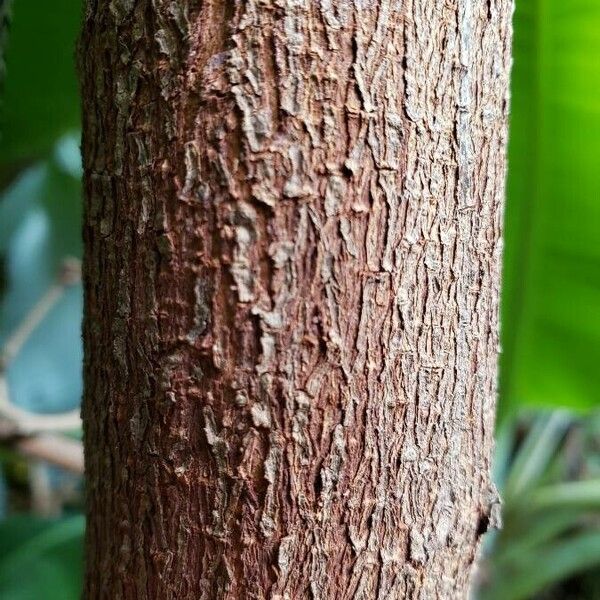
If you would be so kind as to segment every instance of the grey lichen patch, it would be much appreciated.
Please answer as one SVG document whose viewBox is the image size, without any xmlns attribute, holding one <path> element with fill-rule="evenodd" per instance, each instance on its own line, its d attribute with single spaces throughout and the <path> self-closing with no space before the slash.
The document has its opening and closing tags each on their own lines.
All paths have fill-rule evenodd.
<svg viewBox="0 0 600 600">
<path fill-rule="evenodd" d="M 269 429 L 271 426 L 271 417 L 270 412 L 268 407 L 264 405 L 259 403 L 254 403 L 250 410 L 253 423 L 255 427 Z"/>
<path fill-rule="evenodd" d="M 144 137 L 141 133 L 133 133 L 132 136 L 134 140 L 137 147 L 138 157 L 138 165 L 143 169 L 147 168 L 150 164 L 150 156 L 148 147 L 146 141 Z"/>
<path fill-rule="evenodd" d="M 291 163 L 291 175 L 286 182 L 283 189 L 283 193 L 285 197 L 293 199 L 306 197 L 314 194 L 312 187 L 305 174 L 304 160 L 301 147 L 296 146 L 291 146 L 288 152 L 288 156 Z"/>
<path fill-rule="evenodd" d="M 199 176 L 199 154 L 197 144 L 194 140 L 185 144 L 185 175 L 184 186 L 182 191 L 185 197 L 186 196 L 190 195 L 194 189 L 198 188 Z"/>
<path fill-rule="evenodd" d="M 264 476 L 268 484 L 265 502 L 260 521 L 260 528 L 264 537 L 268 538 L 273 535 L 277 527 L 277 520 L 278 506 L 276 492 L 276 483 L 281 468 L 282 452 L 282 447 L 275 434 L 270 435 L 270 445 L 268 454 L 264 464 Z"/>
<path fill-rule="evenodd" d="M 204 423 L 204 430 L 207 442 L 210 447 L 216 464 L 218 469 L 219 473 L 225 473 L 227 469 L 227 460 L 228 446 L 226 442 L 218 433 L 214 412 L 210 406 L 203 407 Z"/>
<path fill-rule="evenodd" d="M 281 539 L 278 551 L 277 563 L 280 571 L 280 576 L 284 577 L 289 570 L 291 562 L 293 557 L 293 553 L 295 538 L 292 534 Z"/>
<path fill-rule="evenodd" d="M 295 407 L 292 424 L 292 437 L 297 447 L 297 451 L 302 465 L 308 464 L 309 459 L 312 453 L 309 431 L 310 398 L 306 393 L 300 390 L 296 392 L 295 401 Z"/>
<path fill-rule="evenodd" d="M 179 2 L 170 2 L 167 6 L 167 10 L 176 26 L 179 32 L 180 36 L 184 39 L 189 35 L 189 25 L 188 7 L 186 4 Z"/>
<path fill-rule="evenodd" d="M 171 60 L 174 60 L 178 55 L 179 47 L 177 37 L 170 28 L 162 28 L 157 31 L 155 35 L 155 40 L 159 47 L 162 54 L 163 54 Z"/>
<path fill-rule="evenodd" d="M 238 407 L 243 407 L 247 405 L 249 400 L 248 399 L 248 395 L 246 391 L 244 390 L 238 390 L 235 395 L 234 399 L 235 403 Z"/>
<path fill-rule="evenodd" d="M 260 308 L 261 307 L 254 306 L 251 311 L 253 315 L 256 315 L 260 317 L 262 323 L 268 328 L 277 330 L 283 326 L 283 318 L 282 314 L 276 311 L 266 311 Z"/>
<path fill-rule="evenodd" d="M 189 332 L 188 337 L 192 342 L 205 333 L 209 324 L 211 313 L 211 301 L 210 284 L 205 278 L 199 278 L 194 288 L 195 301 L 194 310 L 194 328 Z"/>
<path fill-rule="evenodd" d="M 290 260 L 294 253 L 294 243 L 290 241 L 285 241 L 283 242 L 276 242 L 270 245 L 269 250 L 269 254 L 271 257 L 275 268 L 282 269 L 289 260 Z"/>
<path fill-rule="evenodd" d="M 109 9 L 115 18 L 116 22 L 119 23 L 126 17 L 131 13 L 135 5 L 135 0 L 111 0 L 109 5 Z"/>
<path fill-rule="evenodd" d="M 410 544 L 409 548 L 410 552 L 410 558 L 412 562 L 418 565 L 426 563 L 427 557 L 425 550 L 425 538 L 414 526 L 410 532 Z"/>
<path fill-rule="evenodd" d="M 225 365 L 225 358 L 222 345 L 218 340 L 213 343 L 212 350 L 212 354 L 213 364 L 216 369 L 221 370 Z"/>
<path fill-rule="evenodd" d="M 340 232 L 345 243 L 347 251 L 352 257 L 357 258 L 359 254 L 358 253 L 358 249 L 354 241 L 351 229 L 351 221 L 346 217 L 344 216 L 340 218 Z"/>
<path fill-rule="evenodd" d="M 364 141 L 360 140 L 356 144 L 351 151 L 348 157 L 344 163 L 345 168 L 348 169 L 354 176 L 360 172 L 361 163 L 364 151 Z"/>
<path fill-rule="evenodd" d="M 346 181 L 341 175 L 331 175 L 328 180 L 325 195 L 325 212 L 328 217 L 334 216 L 339 213 L 343 204 L 346 191 Z"/>
<path fill-rule="evenodd" d="M 239 301 L 243 303 L 250 302 L 255 299 L 254 286 L 254 273 L 253 273 L 251 252 L 253 246 L 256 241 L 256 211 L 252 206 L 246 203 L 238 203 L 238 208 L 235 213 L 234 217 L 235 247 L 233 256 L 233 260 L 230 267 L 231 274 L 235 282 Z"/>
<path fill-rule="evenodd" d="M 322 468 L 320 473 L 321 483 L 321 500 L 323 504 L 322 518 L 326 518 L 328 511 L 328 507 L 332 501 L 334 492 L 341 475 L 342 469 L 346 456 L 346 441 L 343 425 L 339 424 L 334 429 L 330 453 L 328 459 Z"/>
<path fill-rule="evenodd" d="M 260 339 L 261 347 L 262 351 L 260 363 L 256 367 L 256 372 L 260 375 L 267 373 L 273 369 L 273 365 L 276 357 L 276 340 L 275 336 L 267 332 L 263 332 Z"/>
</svg>

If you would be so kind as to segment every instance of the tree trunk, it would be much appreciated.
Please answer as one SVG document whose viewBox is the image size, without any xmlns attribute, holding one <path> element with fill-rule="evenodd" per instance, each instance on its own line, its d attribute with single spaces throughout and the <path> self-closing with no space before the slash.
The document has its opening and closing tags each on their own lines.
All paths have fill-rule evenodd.
<svg viewBox="0 0 600 600">
<path fill-rule="evenodd" d="M 84 107 L 85 225 L 85 436 L 88 509 L 86 599 L 452 599 L 466 596 L 479 538 L 487 528 L 495 498 L 489 475 L 496 379 L 501 213 L 504 185 L 511 0 L 354 0 L 88 0 L 81 51 Z"/>
</svg>

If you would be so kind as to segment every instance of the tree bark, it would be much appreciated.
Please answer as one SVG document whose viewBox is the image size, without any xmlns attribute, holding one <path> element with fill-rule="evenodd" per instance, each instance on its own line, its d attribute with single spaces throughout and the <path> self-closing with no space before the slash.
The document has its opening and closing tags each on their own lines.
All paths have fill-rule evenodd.
<svg viewBox="0 0 600 600">
<path fill-rule="evenodd" d="M 84 109 L 85 225 L 85 436 L 88 518 L 85 599 L 445 599 L 466 597 L 479 538 L 488 526 L 496 499 L 489 473 L 494 421 L 502 203 L 504 187 L 511 2 L 462 0 L 88 0 L 81 49 Z"/>
</svg>

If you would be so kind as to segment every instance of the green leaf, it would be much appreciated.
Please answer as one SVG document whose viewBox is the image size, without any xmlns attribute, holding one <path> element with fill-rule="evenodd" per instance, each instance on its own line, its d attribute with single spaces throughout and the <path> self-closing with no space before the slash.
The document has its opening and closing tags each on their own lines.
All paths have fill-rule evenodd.
<svg viewBox="0 0 600 600">
<path fill-rule="evenodd" d="M 496 571 L 494 581 L 482 596 L 483 600 L 529 600 L 549 586 L 573 575 L 596 566 L 600 565 L 600 532 L 580 534 L 541 548 L 534 548 L 527 552 L 515 554 L 512 561 Z"/>
<path fill-rule="evenodd" d="M 48 523 L 47 521 L 33 516 L 28 513 L 16 513 L 5 519 L 0 519 L 0 565 L 4 563 L 5 558 L 26 542 L 38 534 Z"/>
<path fill-rule="evenodd" d="M 600 222 L 600 180 L 597 162 L 600 151 L 600 35 L 600 3 L 592 0 L 524 0 L 518 3 L 514 21 L 514 64 L 512 82 L 512 103 L 502 319 L 503 354 L 501 364 L 501 409 L 504 413 L 521 404 L 586 408 L 596 405 L 600 398 L 600 248 L 598 237 Z"/>
<path fill-rule="evenodd" d="M 515 502 L 527 497 L 525 492 L 537 483 L 556 454 L 557 449 L 571 420 L 567 413 L 557 411 L 549 414 L 543 414 L 537 417 L 515 457 L 507 477 L 504 492 L 506 503 Z"/>
<path fill-rule="evenodd" d="M 587 480 L 567 482 L 544 486 L 538 489 L 532 494 L 529 502 L 531 509 L 545 509 L 557 507 L 571 507 L 594 508 L 600 509 L 600 479 Z"/>
<path fill-rule="evenodd" d="M 38 163 L 22 172 L 0 197 L 0 254 L 6 253 L 13 234 L 23 222 L 39 196 L 39 192 L 42 187 L 47 176 L 47 167 L 42 163 Z"/>
<path fill-rule="evenodd" d="M 494 456 L 492 470 L 492 477 L 499 490 L 504 489 L 506 479 L 510 471 L 512 456 L 512 451 L 514 446 L 516 431 L 516 419 L 506 419 L 497 425 L 495 436 Z"/>
<path fill-rule="evenodd" d="M 500 534 L 497 547 L 490 558 L 496 569 L 501 568 L 504 564 L 519 563 L 522 556 L 527 556 L 535 551 L 540 551 L 561 536 L 583 523 L 587 515 L 580 510 L 572 509 L 558 509 L 539 512 L 533 515 L 519 508 L 506 516 L 506 523 Z"/>
<path fill-rule="evenodd" d="M 20 518 L 16 521 L 9 519 L 0 523 L 0 537 L 3 541 L 0 547 L 0 597 L 12 600 L 31 600 L 41 598 L 48 600 L 76 600 L 80 597 L 82 581 L 82 558 L 84 519 L 81 514 L 56 521 L 41 521 L 28 516 L 26 520 Z"/>
<path fill-rule="evenodd" d="M 70 160 L 59 154 L 68 140 L 63 140 L 57 147 L 53 157 L 26 170 L 0 198 L 0 222 L 3 217 L 7 218 L 8 226 L 13 225 L 15 229 L 10 231 L 0 224 L 0 253 L 5 254 L 8 288 L 6 295 L 0 306 L 0 339 L 15 327 L 54 281 L 61 263 L 67 257 L 80 257 L 82 253 L 81 228 L 82 209 L 80 176 L 78 172 L 73 176 L 73 165 L 67 166 L 64 162 Z"/>
<path fill-rule="evenodd" d="M 11 334 L 55 281 L 61 262 L 68 257 L 81 257 L 81 170 L 77 137 L 67 136 L 58 142 L 50 159 L 27 169 L 0 198 L 0 233 L 6 233 L 0 248 L 5 255 L 7 288 L 0 304 L 0 344 Z M 24 408 L 43 413 L 62 412 L 76 407 L 80 399 L 82 386 L 81 377 L 82 346 L 80 332 L 82 309 L 81 286 L 74 286 L 68 289 L 34 330 L 7 369 L 7 380 L 11 401 Z M 3 217 L 7 217 L 14 230 L 4 229 Z"/>
<path fill-rule="evenodd" d="M 50 8 L 43 3 L 26 0 L 13 0 L 12 18 L 7 40 L 6 57 L 6 73 L 3 100 L 0 110 L 0 164 L 43 155 L 50 150 L 56 139 L 68 131 L 79 127 L 79 99 L 75 63 L 75 42 L 80 26 L 82 1 L 74 0 L 54 0 Z"/>
<path fill-rule="evenodd" d="M 72 164 L 73 158 L 66 155 L 65 147 L 73 140 L 72 136 L 67 136 L 57 144 L 53 158 L 49 163 L 48 174 L 43 191 L 42 203 L 51 223 L 51 251 L 57 264 L 66 257 L 82 257 L 82 238 L 81 234 L 82 212 L 82 195 L 80 174 Z"/>
</svg>

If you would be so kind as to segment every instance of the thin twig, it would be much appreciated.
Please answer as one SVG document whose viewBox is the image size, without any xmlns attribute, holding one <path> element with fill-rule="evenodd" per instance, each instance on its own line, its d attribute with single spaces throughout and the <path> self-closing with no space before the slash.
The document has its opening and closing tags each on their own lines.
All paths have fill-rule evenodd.
<svg viewBox="0 0 600 600">
<path fill-rule="evenodd" d="M 12 360 L 16 357 L 23 346 L 33 332 L 57 303 L 64 294 L 65 286 L 59 283 L 54 283 L 47 291 L 27 315 L 8 339 L 5 343 L 0 356 L 0 368 L 5 369 Z"/>
<path fill-rule="evenodd" d="M 43 434 L 20 439 L 16 442 L 15 447 L 20 453 L 29 458 L 46 462 L 59 467 L 76 474 L 83 474 L 84 470 L 84 460 L 82 443 L 78 440 L 68 438 L 63 436 L 48 434 Z"/>
<path fill-rule="evenodd" d="M 80 413 L 79 409 L 57 414 L 45 414 L 37 413 L 20 408 L 10 402 L 5 378 L 0 374 L 0 436 L 15 435 L 30 435 L 45 432 L 67 432 L 79 429 L 81 425 Z"/>
<path fill-rule="evenodd" d="M 78 409 L 58 414 L 43 414 L 32 412 L 14 405 L 10 400 L 9 392 L 5 377 L 3 373 L 8 365 L 18 354 L 33 332 L 39 325 L 64 294 L 66 287 L 74 284 L 80 280 L 81 273 L 79 260 L 73 259 L 66 259 L 63 263 L 57 280 L 35 305 L 8 339 L 0 353 L 0 436 L 13 435 L 31 435 L 35 433 L 54 431 L 69 431 L 80 428 L 81 422 Z"/>
</svg>

